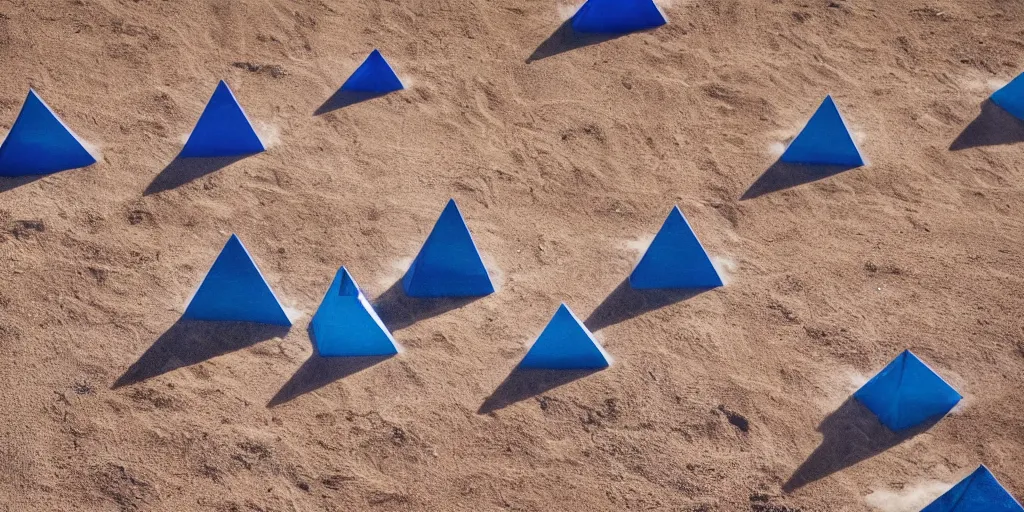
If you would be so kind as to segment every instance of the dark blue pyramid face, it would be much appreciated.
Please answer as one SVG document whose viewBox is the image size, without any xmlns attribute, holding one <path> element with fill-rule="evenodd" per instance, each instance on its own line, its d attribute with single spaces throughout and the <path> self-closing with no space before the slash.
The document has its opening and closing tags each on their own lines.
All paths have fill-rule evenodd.
<svg viewBox="0 0 1024 512">
<path fill-rule="evenodd" d="M 854 397 L 874 413 L 890 430 L 899 431 L 908 429 L 941 417 L 950 411 L 961 399 L 961 395 L 915 355 L 909 351 L 905 351 L 855 393 Z"/>
<path fill-rule="evenodd" d="M 401 81 L 379 51 L 375 49 L 353 73 L 340 88 L 345 91 L 384 94 L 405 88 Z"/>
<path fill-rule="evenodd" d="M 518 366 L 522 369 L 597 369 L 609 366 L 610 362 L 589 331 L 563 303 Z"/>
<path fill-rule="evenodd" d="M 985 466 L 980 466 L 977 470 L 956 485 L 922 510 L 921 512 L 1024 512 L 1024 508 L 1010 495 Z"/>
<path fill-rule="evenodd" d="M 471 235 L 455 202 L 451 200 L 442 213 L 413 263 L 403 279 L 403 286 L 407 295 L 413 297 L 450 297 L 481 296 L 493 293 L 494 289 L 486 269 Z"/>
<path fill-rule="evenodd" d="M 833 99 L 829 95 L 808 122 L 801 132 L 791 143 L 781 158 L 783 162 L 799 164 L 845 166 L 855 167 L 864 165 L 864 161 Z"/>
<path fill-rule="evenodd" d="M 572 20 L 572 27 L 574 31 L 584 33 L 626 33 L 658 27 L 666 24 L 667 20 L 652 0 L 588 0 L 576 13 Z"/>
<path fill-rule="evenodd" d="M 64 124 L 34 91 L 30 90 L 19 115 L 0 147 L 0 176 L 14 176 L 44 174 L 88 166 L 96 162 L 95 158 L 88 152 L 76 135 L 67 128 Z"/>
<path fill-rule="evenodd" d="M 266 148 L 255 132 L 246 115 L 225 82 L 221 81 L 210 99 L 179 156 L 183 158 L 200 157 L 219 157 L 244 155 L 262 152 Z"/>
<path fill-rule="evenodd" d="M 678 208 L 674 207 L 639 263 L 630 276 L 630 285 L 636 289 L 654 289 L 658 288 L 697 289 L 722 286 L 722 281 L 703 247 Z"/>
<path fill-rule="evenodd" d="M 396 354 L 398 349 L 394 339 L 359 290 L 358 285 L 343 266 L 338 272 L 311 321 L 313 340 L 317 348 L 317 353 L 323 357 L 347 357 L 384 356 Z"/>
<path fill-rule="evenodd" d="M 992 102 L 999 106 L 1018 119 L 1024 120 L 1024 73 L 1016 77 L 1008 84 L 992 94 L 991 98 Z"/>
</svg>

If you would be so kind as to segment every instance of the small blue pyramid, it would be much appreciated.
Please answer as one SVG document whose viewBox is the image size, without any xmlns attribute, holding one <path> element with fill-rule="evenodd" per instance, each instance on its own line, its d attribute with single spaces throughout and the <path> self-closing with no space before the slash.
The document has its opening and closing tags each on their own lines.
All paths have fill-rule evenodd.
<svg viewBox="0 0 1024 512">
<path fill-rule="evenodd" d="M 668 22 L 665 16 L 652 0 L 587 0 L 574 15 L 572 19 L 572 27 L 575 32 L 586 33 L 625 33 L 654 28 L 664 25 Z"/>
<path fill-rule="evenodd" d="M 703 247 L 680 210 L 675 206 L 638 264 L 629 277 L 631 287 L 635 289 L 694 289 L 720 287 L 724 284 Z"/>
<path fill-rule="evenodd" d="M 56 115 L 34 90 L 30 89 L 19 115 L 0 147 L 0 176 L 15 176 L 47 174 L 65 170 L 83 167 L 93 164 L 97 161 L 85 148 L 82 142 Z"/>
<path fill-rule="evenodd" d="M 992 102 L 999 106 L 1018 119 L 1024 120 L 1024 72 L 1015 78 L 1009 83 L 992 94 L 990 98 Z"/>
<path fill-rule="evenodd" d="M 829 94 L 796 138 L 790 144 L 780 159 L 784 162 L 798 164 L 847 166 L 856 167 L 864 165 L 864 160 L 852 136 L 846 123 L 831 96 Z"/>
<path fill-rule="evenodd" d="M 563 303 L 518 366 L 524 369 L 599 369 L 610 366 L 610 359 L 593 335 L 568 307 Z"/>
<path fill-rule="evenodd" d="M 326 357 L 335 356 L 386 356 L 398 353 L 397 344 L 344 266 L 338 272 L 315 314 L 311 322 L 314 340 L 319 355 Z"/>
<path fill-rule="evenodd" d="M 389 64 L 377 49 L 374 49 L 356 70 L 352 74 L 341 87 L 342 91 L 360 92 L 382 94 L 404 89 L 404 86 Z"/>
<path fill-rule="evenodd" d="M 854 393 L 854 397 L 875 414 L 884 425 L 895 432 L 914 427 L 930 420 L 942 417 L 948 412 L 961 400 L 962 396 L 908 349 L 902 353 L 881 371 Z"/>
<path fill-rule="evenodd" d="M 981 465 L 971 474 L 962 480 L 951 489 L 924 508 L 921 512 L 1024 512 L 1024 508 L 1014 498 L 997 480 L 987 467 Z"/>
<path fill-rule="evenodd" d="M 488 295 L 495 291 L 475 243 L 455 202 L 452 198 L 447 204 L 420 251 L 403 278 L 403 285 L 406 295 L 410 297 L 467 297 Z"/>
<path fill-rule="evenodd" d="M 246 249 L 236 235 L 232 235 L 210 269 L 185 311 L 182 318 L 195 320 L 252 322 L 286 326 L 291 326 L 291 322 L 280 304 Z"/>
<path fill-rule="evenodd" d="M 266 148 L 254 130 L 249 120 L 227 84 L 221 79 L 178 157 L 184 158 L 199 157 L 219 157 L 245 155 L 262 152 Z"/>
</svg>

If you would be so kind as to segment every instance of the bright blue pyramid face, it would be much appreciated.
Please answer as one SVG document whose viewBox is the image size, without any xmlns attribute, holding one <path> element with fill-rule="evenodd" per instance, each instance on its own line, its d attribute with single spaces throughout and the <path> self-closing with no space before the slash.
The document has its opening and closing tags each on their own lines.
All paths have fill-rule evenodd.
<svg viewBox="0 0 1024 512">
<path fill-rule="evenodd" d="M 96 162 L 95 158 L 87 151 L 80 140 L 56 115 L 33 90 L 30 90 L 19 115 L 0 147 L 0 176 L 15 176 L 45 174 L 87 166 Z"/>
<path fill-rule="evenodd" d="M 291 322 L 242 243 L 236 236 L 232 235 L 211 268 L 185 311 L 183 318 L 196 320 L 253 322 L 277 325 L 290 326 Z"/>
<path fill-rule="evenodd" d="M 909 351 L 905 351 L 856 392 L 853 396 L 869 409 L 892 431 L 898 432 L 944 416 L 962 399 L 961 395 L 915 355 Z"/>
<path fill-rule="evenodd" d="M 179 156 L 183 158 L 200 157 L 220 157 L 245 155 L 265 151 L 265 146 L 255 132 L 249 120 L 227 85 L 224 81 L 220 81 Z"/>
<path fill-rule="evenodd" d="M 594 338 L 592 334 L 563 303 L 518 366 L 524 369 L 598 369 L 608 367 L 610 363 L 609 358 Z"/>
<path fill-rule="evenodd" d="M 999 106 L 1018 119 L 1024 120 L 1024 74 L 1021 74 L 1005 86 L 992 94 L 991 99 L 995 104 Z"/>
<path fill-rule="evenodd" d="M 635 289 L 678 288 L 696 289 L 722 286 L 723 283 L 706 252 L 679 209 L 674 207 L 650 246 L 629 278 L 631 286 Z"/>
<path fill-rule="evenodd" d="M 667 20 L 664 15 L 652 0 L 589 0 L 577 11 L 572 20 L 572 27 L 574 31 L 582 33 L 625 33 L 653 28 L 667 24 Z"/>
<path fill-rule="evenodd" d="M 459 297 L 487 295 L 494 292 L 492 283 L 472 237 L 454 200 L 450 200 L 411 266 L 403 278 L 403 285 L 406 295 L 413 297 Z"/>
<path fill-rule="evenodd" d="M 956 485 L 922 510 L 921 512 L 1024 512 L 1024 508 L 1008 493 L 985 466 L 980 466 L 977 470 Z"/>
<path fill-rule="evenodd" d="M 312 321 L 313 338 L 319 355 L 326 357 L 337 356 L 386 356 L 395 354 L 399 351 L 393 338 L 346 269 L 342 267 L 337 273 Z"/>
<path fill-rule="evenodd" d="M 375 49 L 342 85 L 341 89 L 346 91 L 384 94 L 403 89 L 404 86 L 391 67 L 379 51 Z"/>
<path fill-rule="evenodd" d="M 791 143 L 781 158 L 783 162 L 799 164 L 849 166 L 855 167 L 864 165 L 864 161 L 840 112 L 831 96 L 827 97 L 800 133 Z"/>
</svg>

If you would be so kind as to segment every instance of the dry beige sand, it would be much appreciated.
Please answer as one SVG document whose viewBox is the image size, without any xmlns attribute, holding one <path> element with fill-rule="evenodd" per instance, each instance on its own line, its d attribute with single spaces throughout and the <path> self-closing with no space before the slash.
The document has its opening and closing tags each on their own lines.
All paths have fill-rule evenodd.
<svg viewBox="0 0 1024 512">
<path fill-rule="evenodd" d="M 525 0 L 133 0 L 8 0 L 0 2 L 0 123 L 8 129 L 31 85 L 78 134 L 103 151 L 98 165 L 35 179 L 0 179 L 0 511 L 667 510 L 698 512 L 915 511 L 982 462 L 1017 496 L 1024 496 L 1024 264 L 1024 126 L 983 103 L 994 88 L 1024 70 L 1024 3 L 1012 0 L 675 0 L 663 5 L 671 24 L 653 31 L 578 46 L 557 31 L 572 5 Z M 411 302 L 392 289 L 449 197 L 456 198 L 501 290 L 477 301 Z M 263 326 L 176 324 L 188 299 L 231 232 L 239 234 L 283 303 L 304 315 L 288 333 Z M 855 387 L 908 347 L 964 392 L 964 404 L 929 430 L 898 439 L 848 398 Z M 307 322 L 340 265 L 346 265 L 371 299 L 377 300 L 405 353 L 379 363 L 312 360 Z M 694 296 L 631 293 L 623 280 L 673 204 L 678 204 L 730 280 L 726 287 Z M 799 170 L 784 169 L 758 180 L 828 92 L 834 95 L 871 164 L 805 184 Z M 170 164 L 220 78 L 225 78 L 271 148 L 263 154 L 215 165 Z M 610 369 L 588 375 L 517 377 L 509 374 L 562 300 L 587 322 L 616 361 Z M 373 47 L 378 46 L 410 87 L 398 93 L 313 115 Z"/>
</svg>

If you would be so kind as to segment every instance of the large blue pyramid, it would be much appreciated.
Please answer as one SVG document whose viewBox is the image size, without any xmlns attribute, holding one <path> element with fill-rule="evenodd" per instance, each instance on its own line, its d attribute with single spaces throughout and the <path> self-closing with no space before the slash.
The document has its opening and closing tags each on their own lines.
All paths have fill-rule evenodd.
<svg viewBox="0 0 1024 512">
<path fill-rule="evenodd" d="M 994 103 L 1002 108 L 1018 119 L 1024 120 L 1024 72 L 1006 85 L 991 95 L 990 99 Z"/>
<path fill-rule="evenodd" d="M 394 339 L 371 306 L 346 268 L 342 267 L 337 273 L 330 287 L 324 297 L 311 322 L 314 340 L 319 355 L 327 357 L 332 356 L 383 356 L 396 354 L 398 350 Z"/>
<path fill-rule="evenodd" d="M 1005 489 L 988 469 L 982 465 L 944 494 L 927 506 L 920 512 L 1024 512 L 1024 508 Z"/>
<path fill-rule="evenodd" d="M 342 91 L 360 92 L 382 94 L 404 89 L 404 86 L 389 64 L 377 49 L 374 49 L 358 68 L 351 75 L 341 87 Z"/>
<path fill-rule="evenodd" d="M 784 162 L 799 164 L 849 166 L 855 167 L 864 165 L 864 160 L 852 136 L 846 123 L 830 94 L 825 99 L 796 138 L 790 144 L 780 159 Z"/>
<path fill-rule="evenodd" d="M 291 322 L 280 304 L 246 249 L 236 235 L 232 235 L 210 269 L 185 311 L 183 318 L 196 320 L 253 322 L 277 325 L 290 326 Z"/>
<path fill-rule="evenodd" d="M 682 288 L 695 289 L 723 286 L 723 282 L 681 211 L 675 206 L 670 212 L 663 225 L 640 261 L 629 277 L 631 287 L 635 289 Z"/>
<path fill-rule="evenodd" d="M 572 27 L 574 31 L 582 33 L 625 33 L 653 28 L 664 25 L 668 22 L 665 16 L 652 0 L 587 0 L 574 15 L 572 21 Z"/>
<path fill-rule="evenodd" d="M 610 366 L 610 359 L 603 349 L 597 342 L 592 334 L 567 306 L 563 303 L 518 366 L 524 369 L 599 369 Z"/>
<path fill-rule="evenodd" d="M 447 204 L 420 251 L 403 278 L 403 285 L 406 295 L 412 297 L 462 297 L 487 295 L 495 291 L 475 243 L 453 198 Z"/>
<path fill-rule="evenodd" d="M 93 164 L 97 161 L 85 148 L 82 142 L 56 115 L 31 88 L 17 118 L 0 147 L 0 176 L 14 176 L 47 174 L 59 171 L 83 167 Z"/>
<path fill-rule="evenodd" d="M 961 400 L 962 396 L 908 349 L 902 353 L 881 371 L 854 393 L 854 397 L 875 414 L 884 425 L 895 432 L 914 427 L 928 421 L 942 417 L 948 412 Z"/>
<path fill-rule="evenodd" d="M 263 152 L 266 148 L 255 132 L 249 120 L 227 84 L 222 80 L 218 84 L 179 156 L 183 158 L 198 157 L 220 157 L 244 155 Z"/>
</svg>

